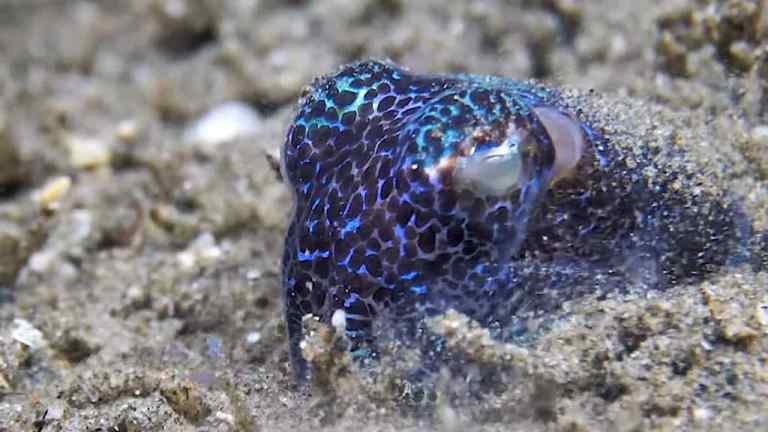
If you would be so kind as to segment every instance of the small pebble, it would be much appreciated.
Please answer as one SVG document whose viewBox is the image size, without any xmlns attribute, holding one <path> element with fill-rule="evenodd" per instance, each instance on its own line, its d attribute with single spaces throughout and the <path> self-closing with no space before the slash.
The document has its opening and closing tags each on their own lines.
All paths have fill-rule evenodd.
<svg viewBox="0 0 768 432">
<path fill-rule="evenodd" d="M 218 412 L 214 413 L 214 417 L 231 426 L 235 426 L 235 417 L 230 414 L 220 411 L 216 411 Z"/>
<path fill-rule="evenodd" d="M 137 122 L 133 120 L 124 120 L 118 124 L 115 133 L 116 138 L 120 141 L 127 144 L 131 144 L 136 142 L 138 138 L 139 132 L 139 126 Z"/>
<path fill-rule="evenodd" d="M 261 126 L 261 118 L 255 110 L 243 102 L 234 101 L 221 104 L 213 108 L 191 124 L 184 132 L 183 141 L 188 144 L 195 146 L 205 154 L 212 154 L 220 144 L 255 133 Z"/>
<path fill-rule="evenodd" d="M 340 333 L 345 331 L 346 327 L 346 315 L 344 309 L 338 309 L 334 311 L 331 319 L 331 323 L 334 328 Z"/>
<path fill-rule="evenodd" d="M 259 332 L 251 332 L 247 334 L 245 339 L 248 344 L 253 345 L 257 343 L 261 340 L 262 336 Z"/>
<path fill-rule="evenodd" d="M 693 420 L 697 424 L 708 424 L 708 423 L 712 416 L 712 411 L 706 408 L 699 407 L 694 409 L 692 413 Z"/>
<path fill-rule="evenodd" d="M 263 274 L 261 270 L 257 269 L 253 269 L 255 270 L 250 270 L 246 272 L 246 277 L 249 281 L 253 281 L 257 280 L 261 278 Z"/>
<path fill-rule="evenodd" d="M 195 268 L 199 265 L 203 265 L 215 262 L 223 255 L 222 249 L 217 245 L 214 237 L 209 231 L 201 234 L 191 242 L 188 248 L 184 251 L 177 254 L 177 260 L 182 268 L 189 269 Z"/>
<path fill-rule="evenodd" d="M 22 319 L 15 319 L 14 322 L 15 327 L 11 333 L 11 337 L 15 340 L 27 346 L 32 351 L 45 347 L 47 344 L 41 331 L 34 327 L 29 321 Z"/>
<path fill-rule="evenodd" d="M 57 252 L 50 250 L 44 250 L 34 253 L 30 258 L 28 264 L 28 269 L 38 274 L 43 274 L 49 272 L 51 268 L 57 257 Z"/>
<path fill-rule="evenodd" d="M 63 419 L 65 410 L 65 404 L 61 401 L 54 401 L 47 407 L 46 420 L 53 422 L 54 421 L 59 421 Z"/>
<path fill-rule="evenodd" d="M 35 191 L 32 195 L 33 201 L 42 209 L 50 211 L 55 211 L 60 207 L 61 201 L 67 194 L 71 188 L 72 184 L 71 178 L 67 176 L 60 176 L 49 181 L 41 188 Z"/>
<path fill-rule="evenodd" d="M 195 257 L 192 253 L 184 251 L 186 252 L 180 252 L 177 256 L 177 261 L 180 266 L 185 269 L 190 269 L 195 267 L 196 261 Z"/>
<path fill-rule="evenodd" d="M 69 135 L 64 139 L 65 145 L 69 152 L 69 159 L 70 163 L 74 168 L 86 170 L 96 169 L 107 166 L 111 163 L 112 154 L 109 148 L 104 141 L 96 138 L 73 135 Z"/>
</svg>

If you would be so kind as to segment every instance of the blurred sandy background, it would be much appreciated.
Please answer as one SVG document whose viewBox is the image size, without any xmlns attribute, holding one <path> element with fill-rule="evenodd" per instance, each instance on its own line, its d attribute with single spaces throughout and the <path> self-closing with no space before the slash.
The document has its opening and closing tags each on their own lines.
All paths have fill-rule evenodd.
<svg viewBox="0 0 768 432">
<path fill-rule="evenodd" d="M 291 430 L 523 430 L 527 431 L 768 430 L 768 280 L 764 255 L 751 267 L 732 269 L 699 286 L 681 287 L 655 297 L 581 301 L 569 307 L 574 314 L 523 355 L 518 352 L 514 385 L 489 390 L 487 399 L 458 402 L 442 399 L 416 407 L 403 385 L 345 379 L 310 397 L 293 391 L 281 319 L 279 264 L 283 230 L 290 204 L 285 190 L 270 168 L 265 155 L 276 155 L 303 85 L 345 63 L 363 58 L 387 58 L 420 72 L 470 72 L 539 79 L 606 95 L 594 103 L 597 111 L 611 112 L 624 127 L 644 130 L 641 136 L 697 151 L 745 206 L 757 230 L 768 228 L 768 52 L 765 3 L 755 0 L 594 1 L 564 0 L 305 0 L 106 0 L 102 1 L 4 0 L 0 2 L 0 431 Z"/>
</svg>

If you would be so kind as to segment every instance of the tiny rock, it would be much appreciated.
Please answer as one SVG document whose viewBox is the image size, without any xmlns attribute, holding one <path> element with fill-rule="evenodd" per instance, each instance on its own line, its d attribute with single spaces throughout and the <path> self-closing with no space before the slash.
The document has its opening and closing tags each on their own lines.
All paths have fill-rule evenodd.
<svg viewBox="0 0 768 432">
<path fill-rule="evenodd" d="M 109 165 L 112 157 L 110 149 L 105 142 L 97 138 L 74 135 L 69 135 L 64 139 L 65 145 L 69 152 L 69 159 L 70 163 L 74 168 L 81 169 L 95 169 Z"/>
<path fill-rule="evenodd" d="M 211 154 L 220 144 L 255 133 L 261 127 L 261 119 L 259 115 L 253 108 L 242 102 L 233 101 L 221 104 L 213 108 L 191 124 L 184 132 L 183 141 L 188 144 L 195 146 L 204 153 Z"/>
<path fill-rule="evenodd" d="M 33 351 L 42 348 L 47 345 L 47 344 L 41 331 L 34 327 L 29 321 L 22 319 L 15 319 L 14 322 L 15 327 L 11 332 L 11 337 L 15 340 L 29 347 Z"/>
<path fill-rule="evenodd" d="M 58 209 L 61 201 L 67 194 L 71 188 L 72 184 L 71 178 L 67 176 L 60 176 L 49 181 L 41 188 L 34 192 L 32 196 L 34 201 L 37 203 L 40 208 L 51 211 Z"/>
</svg>

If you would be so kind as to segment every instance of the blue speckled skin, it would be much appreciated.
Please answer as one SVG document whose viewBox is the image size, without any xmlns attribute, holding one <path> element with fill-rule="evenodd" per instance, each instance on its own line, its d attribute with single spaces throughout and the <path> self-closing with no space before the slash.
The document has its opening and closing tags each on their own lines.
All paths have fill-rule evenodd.
<svg viewBox="0 0 768 432">
<path fill-rule="evenodd" d="M 374 342 L 372 327 L 377 320 L 407 327 L 418 319 L 454 308 L 495 329 L 500 338 L 513 337 L 526 317 L 554 310 L 564 301 L 595 290 L 616 289 L 636 277 L 638 262 L 660 267 L 660 279 L 647 282 L 657 287 L 677 277 L 696 273 L 709 264 L 722 264 L 724 257 L 705 250 L 708 232 L 724 228 L 710 224 L 690 227 L 703 233 L 693 242 L 679 247 L 679 239 L 660 228 L 654 204 L 666 209 L 665 217 L 672 221 L 690 217 L 669 199 L 639 188 L 637 178 L 613 175 L 627 169 L 590 125 L 580 122 L 588 148 L 576 175 L 551 186 L 554 152 L 550 137 L 531 108 L 544 106 L 556 109 L 579 121 L 553 88 L 492 77 L 415 75 L 385 63 L 370 61 L 346 66 L 335 74 L 316 81 L 303 98 L 294 122 L 289 129 L 282 156 L 284 175 L 295 193 L 295 212 L 286 236 L 283 266 L 283 282 L 291 356 L 299 377 L 306 372 L 299 348 L 304 314 L 313 314 L 328 323 L 336 309 L 345 310 L 348 336 L 359 346 Z M 531 147 L 522 151 L 527 173 L 525 184 L 502 197 L 484 196 L 457 186 L 451 167 L 436 169 L 456 155 L 469 140 L 484 140 L 476 145 L 498 145 L 511 123 L 532 134 Z M 633 166 L 633 172 L 640 172 L 644 166 Z"/>
</svg>

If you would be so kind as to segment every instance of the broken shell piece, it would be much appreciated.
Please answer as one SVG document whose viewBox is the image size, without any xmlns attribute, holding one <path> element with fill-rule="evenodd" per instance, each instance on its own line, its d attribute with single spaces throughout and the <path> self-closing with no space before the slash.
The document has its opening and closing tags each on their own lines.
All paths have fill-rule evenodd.
<svg viewBox="0 0 768 432">
<path fill-rule="evenodd" d="M 11 337 L 17 341 L 28 347 L 33 351 L 45 347 L 47 343 L 41 331 L 34 327 L 29 321 L 22 319 L 15 319 L 14 324 L 15 328 L 11 332 Z"/>
<path fill-rule="evenodd" d="M 261 126 L 261 118 L 255 110 L 243 102 L 234 101 L 221 104 L 211 109 L 187 128 L 183 135 L 183 142 L 196 146 L 204 153 L 212 153 L 220 144 L 255 133 Z"/>
<path fill-rule="evenodd" d="M 62 200 L 67 194 L 71 188 L 72 184 L 71 178 L 67 176 L 60 176 L 49 181 L 41 188 L 35 191 L 32 195 L 33 201 L 42 209 L 50 211 L 54 211 L 58 209 Z"/>
<path fill-rule="evenodd" d="M 96 138 L 74 135 L 68 135 L 64 140 L 65 145 L 69 152 L 69 159 L 70 163 L 74 168 L 86 170 L 99 168 L 109 166 L 112 157 L 111 152 L 107 144 L 102 140 Z"/>
</svg>

